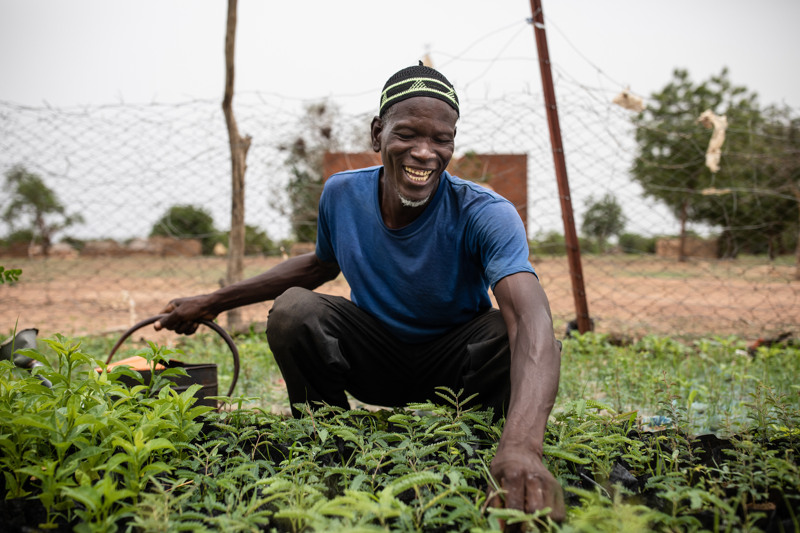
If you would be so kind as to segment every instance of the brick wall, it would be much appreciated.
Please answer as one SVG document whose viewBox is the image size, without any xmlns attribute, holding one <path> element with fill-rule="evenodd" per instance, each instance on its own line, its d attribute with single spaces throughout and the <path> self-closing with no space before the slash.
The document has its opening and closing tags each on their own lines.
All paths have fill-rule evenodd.
<svg viewBox="0 0 800 533">
<path fill-rule="evenodd" d="M 487 186 L 514 204 L 522 220 L 527 224 L 527 154 L 469 154 L 462 157 L 452 159 L 447 171 L 461 178 L 477 182 Z M 336 172 L 361 168 L 381 164 L 380 154 L 372 152 L 351 153 L 331 152 L 324 155 L 323 166 L 323 175 L 327 177 Z"/>
<path fill-rule="evenodd" d="M 715 259 L 719 256 L 718 251 L 719 247 L 717 239 L 701 239 L 694 237 L 687 237 L 685 245 L 685 253 L 687 257 L 691 257 L 709 259 Z M 660 257 L 679 258 L 680 242 L 680 238 L 663 238 L 656 241 L 656 255 Z"/>
</svg>

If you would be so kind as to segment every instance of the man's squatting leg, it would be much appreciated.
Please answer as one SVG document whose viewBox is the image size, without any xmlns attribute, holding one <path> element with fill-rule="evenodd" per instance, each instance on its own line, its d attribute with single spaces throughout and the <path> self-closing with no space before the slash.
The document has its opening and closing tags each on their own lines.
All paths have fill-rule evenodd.
<svg viewBox="0 0 800 533">
<path fill-rule="evenodd" d="M 495 420 L 503 415 L 508 402 L 510 382 L 510 352 L 505 324 L 498 310 L 490 310 L 469 322 L 428 343 L 404 344 L 384 330 L 379 322 L 344 298 L 320 294 L 300 288 L 291 288 L 276 300 L 268 318 L 267 333 L 270 346 L 286 382 L 291 404 L 321 402 L 348 408 L 345 390 L 361 401 L 384 406 L 403 406 L 411 401 L 440 400 L 435 394 L 436 386 L 445 386 L 457 391 L 463 389 L 463 398 L 478 392 L 475 402 L 494 409 Z M 292 406 L 294 416 L 301 414 Z"/>
</svg>

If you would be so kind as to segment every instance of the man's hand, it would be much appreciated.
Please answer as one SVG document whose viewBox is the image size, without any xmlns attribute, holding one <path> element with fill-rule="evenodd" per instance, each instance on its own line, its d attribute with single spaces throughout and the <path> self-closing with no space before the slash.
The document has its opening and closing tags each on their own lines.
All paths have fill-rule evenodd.
<svg viewBox="0 0 800 533">
<path fill-rule="evenodd" d="M 154 328 L 158 331 L 162 329 L 172 330 L 178 333 L 189 335 L 194 333 L 198 327 L 200 320 L 213 320 L 217 315 L 209 310 L 209 304 L 207 295 L 193 296 L 195 297 L 178 298 L 171 301 L 163 308 L 159 314 L 167 314 L 167 316 L 154 323 Z"/>
<path fill-rule="evenodd" d="M 502 507 L 519 510 L 530 513 L 546 508 L 550 508 L 549 518 L 559 523 L 564 520 L 566 515 L 563 492 L 559 483 L 544 465 L 539 455 L 517 447 L 504 449 L 501 445 L 492 463 L 491 474 L 505 492 L 504 499 L 499 495 L 492 495 L 489 505 L 493 507 Z"/>
</svg>

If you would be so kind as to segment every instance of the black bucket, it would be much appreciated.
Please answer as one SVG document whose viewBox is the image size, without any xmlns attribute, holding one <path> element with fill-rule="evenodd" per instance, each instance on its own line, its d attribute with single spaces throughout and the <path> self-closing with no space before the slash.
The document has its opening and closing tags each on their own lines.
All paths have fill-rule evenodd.
<svg viewBox="0 0 800 533">
<path fill-rule="evenodd" d="M 204 363 L 194 364 L 171 360 L 163 365 L 167 368 L 181 367 L 186 370 L 188 376 L 171 376 L 167 378 L 172 384 L 172 389 L 179 393 L 185 391 L 192 385 L 198 384 L 202 387 L 194 394 L 198 400 L 195 405 L 205 405 L 217 409 L 217 401 L 210 397 L 218 396 L 217 365 L 213 363 Z M 240 368 L 238 351 L 233 341 L 227 332 L 219 325 L 211 321 L 201 319 L 200 323 L 212 329 L 222 337 L 232 352 L 234 364 L 234 375 L 227 396 L 231 396 L 237 382 Z M 151 324 L 167 316 L 163 314 L 148 318 L 134 325 L 121 336 L 112 349 L 105 365 L 109 364 L 118 349 L 128 337 L 140 328 Z M 123 375 L 119 380 L 130 387 L 139 384 L 135 379 Z M 151 371 L 147 369 L 137 369 L 147 383 L 151 377 Z"/>
</svg>

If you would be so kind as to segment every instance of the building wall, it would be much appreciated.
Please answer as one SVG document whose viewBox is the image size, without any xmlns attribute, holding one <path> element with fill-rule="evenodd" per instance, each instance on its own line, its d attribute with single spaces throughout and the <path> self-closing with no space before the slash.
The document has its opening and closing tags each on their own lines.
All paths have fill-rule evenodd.
<svg viewBox="0 0 800 533">
<path fill-rule="evenodd" d="M 516 208 L 522 220 L 527 226 L 527 154 L 469 154 L 462 157 L 453 159 L 448 167 L 450 173 L 459 177 L 485 185 L 510 201 Z M 323 164 L 323 173 L 326 177 L 337 172 L 377 165 L 381 164 L 380 154 L 372 152 L 351 153 L 337 152 L 325 153 Z"/>
<path fill-rule="evenodd" d="M 709 259 L 716 259 L 718 256 L 718 243 L 716 239 L 707 240 L 694 237 L 686 237 L 685 250 L 686 257 L 691 257 Z M 656 255 L 660 257 L 679 258 L 680 242 L 680 238 L 663 238 L 656 241 Z"/>
</svg>

